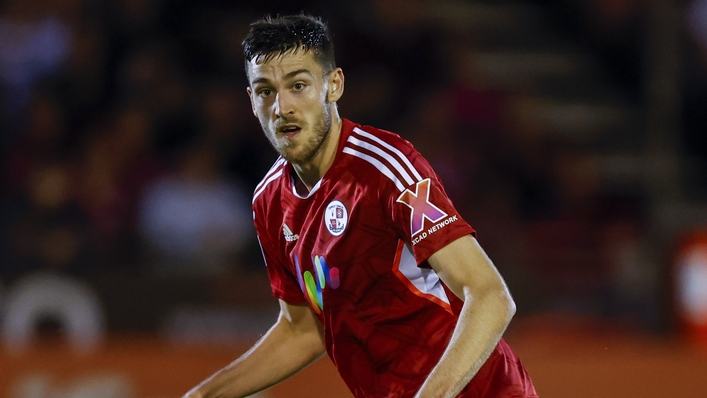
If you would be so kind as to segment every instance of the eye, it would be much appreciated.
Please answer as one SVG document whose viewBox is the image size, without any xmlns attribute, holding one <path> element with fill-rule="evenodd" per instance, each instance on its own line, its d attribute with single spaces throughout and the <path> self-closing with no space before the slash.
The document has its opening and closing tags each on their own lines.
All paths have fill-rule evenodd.
<svg viewBox="0 0 707 398">
<path fill-rule="evenodd" d="M 265 89 L 261 89 L 258 93 L 260 96 L 264 96 L 265 97 L 270 96 L 271 93 L 272 95 L 272 90 L 271 90 L 267 88 L 263 88 Z"/>
<path fill-rule="evenodd" d="M 293 84 L 293 89 L 296 91 L 300 91 L 304 89 L 305 87 L 306 86 L 302 83 L 300 82 Z"/>
</svg>

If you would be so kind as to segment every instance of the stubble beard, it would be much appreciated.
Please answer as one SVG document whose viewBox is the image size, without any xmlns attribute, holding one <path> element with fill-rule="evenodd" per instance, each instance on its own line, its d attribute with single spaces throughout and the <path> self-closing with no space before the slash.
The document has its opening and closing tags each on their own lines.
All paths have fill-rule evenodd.
<svg viewBox="0 0 707 398">
<path fill-rule="evenodd" d="M 300 165 L 306 164 L 316 156 L 330 132 L 332 124 L 332 120 L 330 104 L 327 100 L 320 115 L 316 119 L 316 123 L 311 127 L 314 134 L 302 143 L 296 143 L 292 141 L 287 141 L 284 143 L 278 142 L 274 132 L 267 134 L 269 140 L 274 148 L 284 159 L 293 164 Z M 266 133 L 269 130 L 264 123 L 261 122 L 261 126 Z M 287 149 L 296 149 L 299 147 L 298 151 L 290 151 Z"/>
</svg>

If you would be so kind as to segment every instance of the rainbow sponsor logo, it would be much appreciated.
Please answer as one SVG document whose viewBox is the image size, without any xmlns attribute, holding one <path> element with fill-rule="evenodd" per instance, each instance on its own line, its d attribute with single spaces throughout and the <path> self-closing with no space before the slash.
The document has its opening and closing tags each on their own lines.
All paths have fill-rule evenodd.
<svg viewBox="0 0 707 398">
<path fill-rule="evenodd" d="M 411 236 L 413 237 L 423 231 L 424 227 L 424 220 L 426 219 L 432 223 L 437 223 L 447 217 L 446 213 L 430 202 L 429 198 L 430 196 L 431 180 L 427 178 L 416 183 L 414 194 L 410 189 L 407 189 L 398 197 L 397 202 L 402 203 L 411 208 L 410 220 L 411 226 Z"/>
<path fill-rule="evenodd" d="M 332 289 L 336 289 L 340 286 L 339 269 L 335 267 L 330 268 L 323 256 L 319 256 L 315 255 L 311 256 L 314 274 L 308 270 L 303 273 L 301 269 L 299 258 L 296 253 L 293 256 L 299 284 L 302 291 L 309 302 L 312 309 L 318 314 L 322 312 L 324 307 L 323 298 L 323 290 L 328 286 Z"/>
</svg>

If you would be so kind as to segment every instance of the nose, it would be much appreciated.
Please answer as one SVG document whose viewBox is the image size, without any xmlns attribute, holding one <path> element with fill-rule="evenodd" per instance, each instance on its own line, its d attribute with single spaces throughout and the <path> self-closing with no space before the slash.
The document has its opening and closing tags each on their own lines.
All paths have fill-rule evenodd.
<svg viewBox="0 0 707 398">
<path fill-rule="evenodd" d="M 289 115 L 293 113 L 293 108 L 291 99 L 286 92 L 278 92 L 276 96 L 274 103 L 274 109 L 276 116 L 281 117 Z"/>
</svg>

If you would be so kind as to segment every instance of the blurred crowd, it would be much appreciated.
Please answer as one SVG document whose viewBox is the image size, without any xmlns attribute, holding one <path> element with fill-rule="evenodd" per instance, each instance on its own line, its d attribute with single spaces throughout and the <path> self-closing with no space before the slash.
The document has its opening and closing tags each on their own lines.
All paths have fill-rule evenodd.
<svg viewBox="0 0 707 398">
<path fill-rule="evenodd" d="M 642 234 L 645 229 L 647 197 L 641 189 L 616 189 L 603 184 L 595 148 L 527 123 L 518 107 L 518 97 L 485 84 L 466 66 L 463 48 L 475 46 L 475 38 L 459 35 L 423 12 L 430 1 L 371 0 L 342 4 L 330 1 L 295 2 L 124 0 L 1 0 L 0 7 L 0 282 L 6 289 L 26 275 L 49 272 L 89 281 L 111 275 L 157 278 L 192 279 L 265 274 L 251 223 L 250 195 L 276 156 L 265 139 L 247 101 L 241 43 L 251 21 L 266 14 L 306 12 L 321 15 L 329 22 L 348 84 L 339 111 L 356 122 L 396 131 L 412 142 L 431 161 L 463 216 L 478 230 L 480 240 L 511 286 L 522 313 L 548 310 L 571 311 L 608 317 L 626 315 L 636 326 L 647 327 L 654 321 L 655 274 L 642 268 Z M 606 75 L 640 108 L 641 0 L 586 0 L 562 17 L 590 16 L 573 33 L 563 32 L 604 59 Z M 685 120 L 688 144 L 698 157 L 707 155 L 704 112 L 694 112 Z M 687 107 L 704 104 L 705 52 L 689 65 L 696 82 Z M 567 11 L 571 2 L 535 1 L 544 6 Z M 695 34 L 691 45 L 707 48 L 705 37 Z M 690 25 L 704 34 L 707 16 Z M 702 0 L 693 3 L 706 15 Z"/>
</svg>

